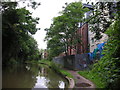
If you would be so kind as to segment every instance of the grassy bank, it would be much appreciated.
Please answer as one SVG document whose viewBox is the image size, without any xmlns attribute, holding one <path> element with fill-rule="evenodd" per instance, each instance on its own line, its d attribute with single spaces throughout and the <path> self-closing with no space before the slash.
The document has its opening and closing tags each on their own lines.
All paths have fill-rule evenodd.
<svg viewBox="0 0 120 90">
<path fill-rule="evenodd" d="M 37 62 L 40 64 L 45 64 L 49 66 L 51 66 L 51 61 L 44 59 L 40 60 Z"/>
<path fill-rule="evenodd" d="M 60 68 L 59 72 L 66 76 L 70 78 L 74 78 L 73 77 L 68 71 L 61 69 Z"/>
<path fill-rule="evenodd" d="M 78 73 L 82 76 L 91 81 L 96 85 L 96 88 L 105 88 L 105 83 L 101 77 L 100 78 L 96 72 L 86 71 L 79 71 Z"/>
</svg>

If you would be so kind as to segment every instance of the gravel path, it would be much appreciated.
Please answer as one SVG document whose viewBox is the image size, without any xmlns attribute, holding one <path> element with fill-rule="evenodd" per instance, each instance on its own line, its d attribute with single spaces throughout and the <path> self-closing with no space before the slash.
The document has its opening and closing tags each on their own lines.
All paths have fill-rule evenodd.
<svg viewBox="0 0 120 90">
<path fill-rule="evenodd" d="M 90 89 L 95 90 L 95 85 L 90 81 L 85 78 L 77 73 L 77 71 L 70 70 L 66 70 L 69 72 L 73 75 L 75 82 L 75 88 L 85 88 L 85 90 L 90 90 L 88 89 L 92 90 Z"/>
</svg>

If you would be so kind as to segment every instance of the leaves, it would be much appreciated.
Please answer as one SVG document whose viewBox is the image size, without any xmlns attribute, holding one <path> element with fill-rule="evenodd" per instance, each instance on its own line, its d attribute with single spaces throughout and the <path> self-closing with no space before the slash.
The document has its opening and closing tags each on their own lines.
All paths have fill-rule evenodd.
<svg viewBox="0 0 120 90">
<path fill-rule="evenodd" d="M 88 21 L 91 25 L 90 26 L 90 30 L 95 33 L 95 37 L 93 37 L 97 40 L 101 39 L 102 37 L 100 33 L 104 33 L 110 25 L 115 19 L 115 15 L 113 15 L 109 12 L 115 13 L 116 12 L 116 8 L 114 7 L 115 5 L 115 3 L 107 2 L 97 2 L 94 6 L 93 4 L 94 9 L 89 19 L 85 20 Z"/>
<path fill-rule="evenodd" d="M 26 59 L 27 60 L 38 59 L 39 52 L 37 47 L 37 43 L 31 36 L 31 35 L 36 33 L 36 31 L 40 28 L 36 28 L 36 24 L 38 23 L 39 18 L 34 18 L 32 17 L 30 12 L 24 8 L 18 8 L 16 9 L 17 4 L 16 2 L 8 3 L 10 2 L 6 2 L 2 3 L 2 19 L 3 17 L 2 26 L 3 24 L 2 29 L 2 34 L 3 44 L 2 42 L 3 50 L 3 65 L 7 65 L 7 63 L 9 63 L 12 57 L 13 58 L 17 61 L 22 62 L 24 63 Z"/>
<path fill-rule="evenodd" d="M 120 64 L 120 55 L 119 57 L 120 53 L 120 44 L 119 46 L 120 42 L 120 37 L 117 35 L 120 35 L 119 29 L 120 27 L 120 23 L 118 18 L 115 22 L 112 22 L 114 23 L 110 25 L 110 26 L 106 31 L 106 32 L 109 36 L 109 39 L 106 45 L 105 45 L 103 53 L 105 54 L 105 56 L 101 58 L 101 60 L 93 66 L 95 66 L 95 68 L 91 71 L 93 72 L 97 72 L 99 71 L 98 75 L 102 77 L 104 81 L 105 83 L 106 81 L 106 87 L 109 88 L 113 88 L 111 87 L 118 88 L 119 86 L 114 84 L 117 82 L 118 82 L 119 78 Z"/>
<path fill-rule="evenodd" d="M 62 11 L 60 16 L 56 17 L 53 18 L 53 24 L 51 24 L 50 28 L 44 29 L 47 31 L 47 35 L 45 39 L 47 40 L 48 44 L 48 50 L 49 48 L 53 56 L 53 53 L 55 57 L 56 56 L 63 52 L 66 53 L 67 53 L 68 47 L 74 45 L 78 42 L 79 42 L 81 41 L 76 39 L 78 39 L 78 37 L 76 33 L 78 29 L 78 23 L 82 21 L 83 20 L 84 12 L 88 10 L 82 7 L 82 3 L 80 2 L 73 2 L 75 3 L 66 4 L 66 6 L 63 11 Z"/>
</svg>

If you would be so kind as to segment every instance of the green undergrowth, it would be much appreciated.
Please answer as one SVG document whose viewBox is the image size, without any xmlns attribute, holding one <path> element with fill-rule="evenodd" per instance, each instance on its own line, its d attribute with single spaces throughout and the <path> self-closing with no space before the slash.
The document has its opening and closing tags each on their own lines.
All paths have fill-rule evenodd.
<svg viewBox="0 0 120 90">
<path fill-rule="evenodd" d="M 39 62 L 35 60 L 30 60 L 25 62 L 25 63 L 30 64 L 34 64 Z"/>
<path fill-rule="evenodd" d="M 94 64 L 90 71 L 83 71 L 79 72 L 79 74 L 87 78 L 96 84 L 97 88 L 108 88 L 105 90 L 118 90 L 120 87 L 120 60 L 120 17 L 118 17 L 117 20 L 112 23 L 105 33 L 109 36 L 108 40 L 104 47 L 104 49 L 102 53 L 104 55 L 98 62 Z"/>
<path fill-rule="evenodd" d="M 40 64 L 45 64 L 49 66 L 51 66 L 51 61 L 44 59 L 40 60 L 37 62 Z"/>
<path fill-rule="evenodd" d="M 98 88 L 105 88 L 105 83 L 101 77 L 99 76 L 97 75 L 99 74 L 89 71 L 79 71 L 78 73 L 82 76 L 86 78 L 87 79 L 88 79 L 94 83 L 97 89 Z"/>
<path fill-rule="evenodd" d="M 73 77 L 68 71 L 60 69 L 60 72 L 64 75 L 65 75 L 70 78 L 74 78 Z"/>
</svg>

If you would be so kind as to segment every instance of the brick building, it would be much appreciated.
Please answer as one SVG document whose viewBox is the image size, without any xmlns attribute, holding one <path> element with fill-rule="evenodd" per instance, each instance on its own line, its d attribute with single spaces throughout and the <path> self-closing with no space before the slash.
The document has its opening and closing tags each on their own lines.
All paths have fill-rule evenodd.
<svg viewBox="0 0 120 90">
<path fill-rule="evenodd" d="M 88 33 L 89 35 L 88 30 L 88 23 L 84 22 L 85 23 L 79 23 L 79 27 L 77 31 L 77 34 L 82 38 L 78 38 L 80 39 L 80 43 L 78 43 L 74 46 L 70 47 L 68 47 L 68 55 L 82 54 L 85 53 L 89 52 L 89 39 L 88 35 L 89 37 Z M 83 4 L 83 9 L 85 7 L 86 9 L 86 7 L 90 9 L 90 11 L 86 12 L 84 18 L 89 18 L 90 15 L 93 9 L 93 7 L 92 6 L 87 4 Z"/>
<path fill-rule="evenodd" d="M 89 46 L 88 37 L 88 25 L 89 24 L 85 23 L 80 27 L 79 28 L 77 31 L 77 34 L 80 35 L 81 38 L 78 39 L 80 39 L 80 43 L 78 43 L 74 46 L 70 47 L 72 48 L 68 47 L 68 55 L 82 54 L 83 53 L 89 52 L 88 44 Z"/>
</svg>

